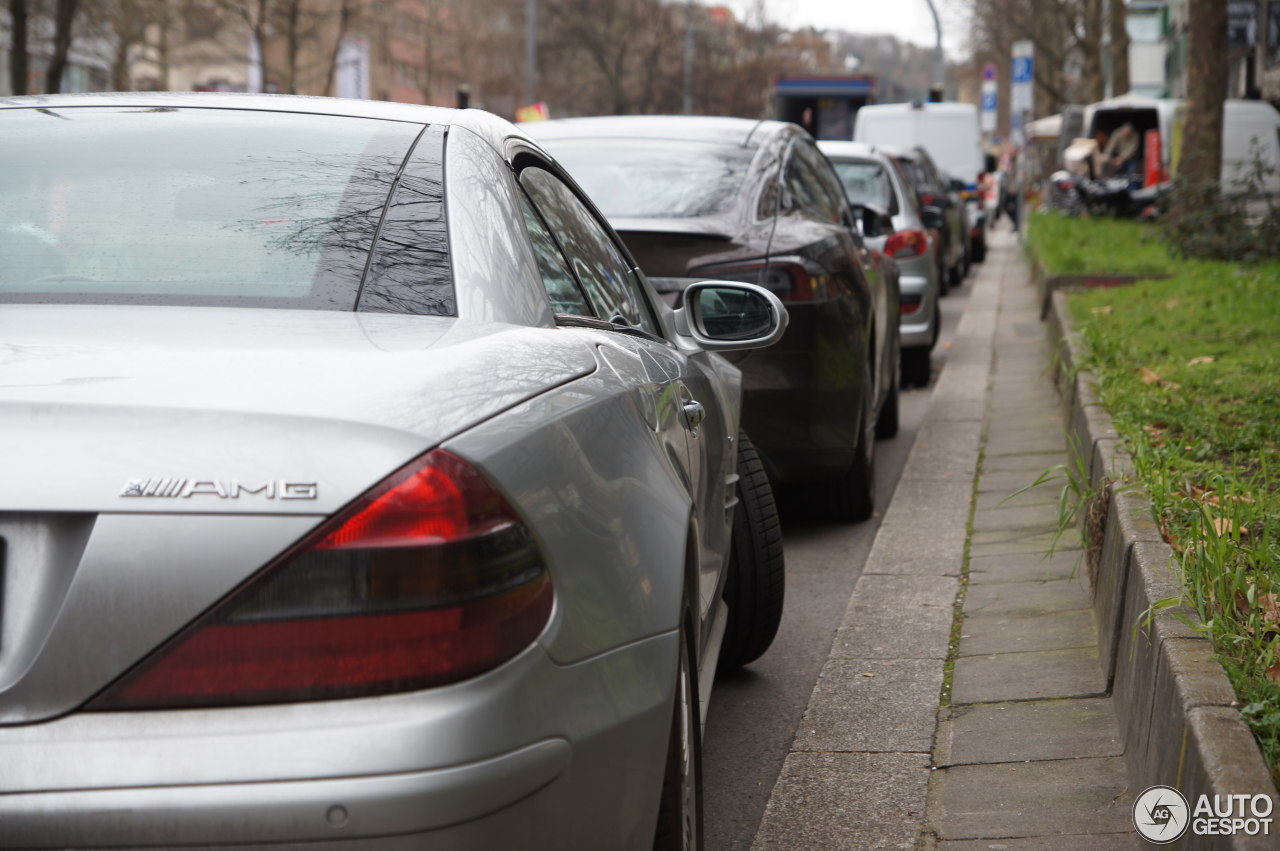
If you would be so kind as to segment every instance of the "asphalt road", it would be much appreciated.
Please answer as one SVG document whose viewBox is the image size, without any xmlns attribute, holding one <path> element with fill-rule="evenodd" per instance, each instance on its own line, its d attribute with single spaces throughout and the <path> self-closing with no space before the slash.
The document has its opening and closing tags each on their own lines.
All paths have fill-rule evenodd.
<svg viewBox="0 0 1280 851">
<path fill-rule="evenodd" d="M 818 675 L 829 654 L 834 635 L 872 545 L 879 523 L 878 515 L 888 506 L 930 400 L 932 389 L 903 389 L 900 402 L 900 432 L 895 438 L 877 442 L 877 516 L 863 523 L 848 525 L 808 520 L 801 506 L 783 495 L 781 502 L 787 575 L 786 602 L 779 634 L 768 653 L 747 668 L 718 677 L 712 694 L 704 738 L 704 815 L 705 847 L 712 849 L 749 849 Z M 972 287 L 967 284 L 942 300 L 943 326 L 933 357 L 935 381 Z"/>
</svg>

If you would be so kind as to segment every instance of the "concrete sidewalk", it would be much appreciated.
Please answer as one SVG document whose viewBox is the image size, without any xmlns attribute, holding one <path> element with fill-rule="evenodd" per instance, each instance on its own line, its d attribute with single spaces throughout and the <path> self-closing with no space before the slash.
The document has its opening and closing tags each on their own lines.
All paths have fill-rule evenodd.
<svg viewBox="0 0 1280 851">
<path fill-rule="evenodd" d="M 920 432 L 762 820 L 753 849 L 973 849 L 1140 848 L 1143 844 L 1130 821 L 1131 798 L 1115 716 L 1100 663 L 1088 587 L 1074 529 L 1066 533 L 1053 559 L 1043 559 L 1056 527 L 1061 480 L 1003 500 L 1067 457 L 1060 403 L 1049 374 L 1046 334 L 1019 245 L 1006 230 L 990 235 L 988 258 L 971 280 L 974 289 Z"/>
</svg>

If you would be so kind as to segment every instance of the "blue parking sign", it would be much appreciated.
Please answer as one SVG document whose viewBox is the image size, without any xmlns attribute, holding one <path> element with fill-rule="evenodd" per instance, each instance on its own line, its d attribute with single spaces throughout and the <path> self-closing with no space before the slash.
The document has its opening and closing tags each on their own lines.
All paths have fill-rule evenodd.
<svg viewBox="0 0 1280 851">
<path fill-rule="evenodd" d="M 1027 56 L 1018 56 L 1013 58 L 1012 67 L 1012 83 L 1030 83 L 1033 79 L 1033 57 Z"/>
<path fill-rule="evenodd" d="M 981 97 L 981 109 L 984 111 L 997 111 L 997 92 L 984 92 Z"/>
</svg>

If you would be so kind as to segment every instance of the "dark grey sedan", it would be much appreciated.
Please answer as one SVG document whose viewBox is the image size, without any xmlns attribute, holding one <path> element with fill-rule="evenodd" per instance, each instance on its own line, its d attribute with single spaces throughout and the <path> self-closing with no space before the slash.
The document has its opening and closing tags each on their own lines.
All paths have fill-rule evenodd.
<svg viewBox="0 0 1280 851">
<path fill-rule="evenodd" d="M 837 518 L 855 520 L 869 517 L 874 507 L 874 438 L 896 433 L 899 363 L 898 290 L 886 283 L 884 259 L 865 247 L 837 176 L 808 134 L 791 123 L 728 118 L 628 116 L 543 122 L 525 126 L 559 158 L 596 201 L 657 287 L 679 292 L 679 279 L 717 278 L 758 283 L 775 293 L 787 305 L 792 325 L 781 342 L 769 349 L 734 355 L 744 374 L 744 424 L 762 453 L 772 479 L 816 484 L 821 505 Z"/>
</svg>

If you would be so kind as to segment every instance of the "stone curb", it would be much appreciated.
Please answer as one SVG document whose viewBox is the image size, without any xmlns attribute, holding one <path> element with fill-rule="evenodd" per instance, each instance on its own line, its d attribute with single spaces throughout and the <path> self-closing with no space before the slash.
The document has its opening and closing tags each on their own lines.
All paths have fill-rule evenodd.
<svg viewBox="0 0 1280 851">
<path fill-rule="evenodd" d="M 1064 400 L 1067 431 L 1073 452 L 1086 463 L 1092 492 L 1111 491 L 1100 556 L 1091 572 L 1094 611 L 1099 634 L 1099 659 L 1112 692 L 1134 795 L 1155 784 L 1176 787 L 1193 807 L 1200 795 L 1265 794 L 1276 800 L 1274 783 L 1250 730 L 1240 716 L 1235 694 L 1207 639 L 1199 636 L 1179 618 L 1195 615 L 1186 606 L 1149 616 L 1150 606 L 1179 593 L 1173 550 L 1161 537 L 1150 501 L 1140 487 L 1110 485 L 1132 469 L 1132 460 L 1121 444 L 1110 417 L 1097 398 L 1095 376 L 1079 369 L 1083 352 L 1068 311 L 1064 292 L 1053 292 L 1047 321 L 1056 351 L 1054 374 Z M 1275 836 L 1198 837 L 1189 831 L 1169 848 L 1274 848 Z"/>
</svg>

